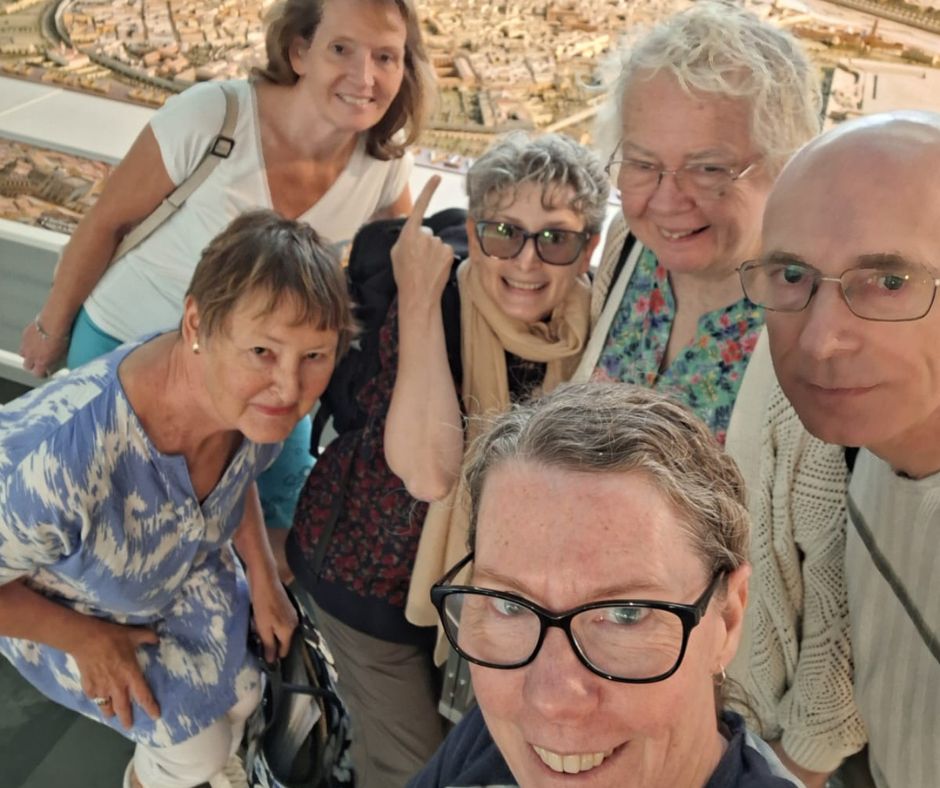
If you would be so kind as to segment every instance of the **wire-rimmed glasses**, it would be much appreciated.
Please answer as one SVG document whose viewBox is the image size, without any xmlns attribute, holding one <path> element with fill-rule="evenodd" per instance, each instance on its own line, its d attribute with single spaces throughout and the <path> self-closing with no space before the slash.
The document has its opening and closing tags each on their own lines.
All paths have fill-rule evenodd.
<svg viewBox="0 0 940 788">
<path fill-rule="evenodd" d="M 554 228 L 545 228 L 532 232 L 508 222 L 479 220 L 475 222 L 475 232 L 484 254 L 501 259 L 511 259 L 519 255 L 528 240 L 533 239 L 537 256 L 544 262 L 551 265 L 565 266 L 575 263 L 591 237 L 591 232 Z"/>
<path fill-rule="evenodd" d="M 859 258 L 857 266 L 845 270 L 837 277 L 824 276 L 819 270 L 795 257 L 778 255 L 745 262 L 737 270 L 745 294 L 752 302 L 769 310 L 781 312 L 799 312 L 807 307 L 819 288 L 821 281 L 838 282 L 847 306 L 857 317 L 868 320 L 898 322 L 918 320 L 926 315 L 932 307 L 940 281 L 927 268 L 894 255 L 877 254 Z"/>
<path fill-rule="evenodd" d="M 659 186 L 666 175 L 674 176 L 677 186 L 683 193 L 694 198 L 707 200 L 720 198 L 735 182 L 751 173 L 758 164 L 759 158 L 741 166 L 734 166 L 711 162 L 693 162 L 676 169 L 668 169 L 655 162 L 638 158 L 619 155 L 621 150 L 619 145 L 605 164 L 605 170 L 614 181 L 622 194 L 652 194 Z"/>
<path fill-rule="evenodd" d="M 592 672 L 609 680 L 628 683 L 652 683 L 666 679 L 678 670 L 684 656 L 691 630 L 699 624 L 725 572 L 716 572 L 704 592 L 691 604 L 646 600 L 608 600 L 593 602 L 560 612 L 550 611 L 516 594 L 472 586 L 450 585 L 453 579 L 473 558 L 472 552 L 454 566 L 431 590 L 431 597 L 441 619 L 446 636 L 456 651 L 467 660 L 482 666 L 499 669 L 515 669 L 530 664 L 539 652 L 549 627 L 558 627 L 564 631 L 577 657 Z"/>
</svg>

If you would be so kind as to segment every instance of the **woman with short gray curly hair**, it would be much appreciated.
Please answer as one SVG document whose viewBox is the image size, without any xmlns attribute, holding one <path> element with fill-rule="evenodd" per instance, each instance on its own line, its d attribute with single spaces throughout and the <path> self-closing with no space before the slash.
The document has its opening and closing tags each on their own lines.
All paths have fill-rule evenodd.
<svg viewBox="0 0 940 788">
<path fill-rule="evenodd" d="M 544 185 L 543 202 L 550 206 L 557 196 L 552 190 L 570 188 L 570 195 L 564 198 L 565 205 L 584 216 L 584 229 L 595 234 L 600 232 L 606 215 L 609 186 L 607 176 L 599 159 L 586 148 L 565 135 L 549 134 L 533 138 L 522 131 L 507 136 L 495 144 L 470 168 L 467 177 L 468 211 L 473 220 L 481 220 L 515 200 L 516 189 L 523 184 L 536 183 Z"/>
<path fill-rule="evenodd" d="M 575 378 L 631 382 L 670 392 L 694 409 L 723 444 L 753 427 L 735 406 L 741 391 L 750 389 L 750 380 L 768 375 L 770 367 L 763 343 L 758 344 L 764 321 L 762 309 L 746 301 L 736 272 L 739 266 L 759 253 L 761 216 L 771 187 L 786 158 L 818 132 L 820 125 L 819 74 L 792 35 L 736 5 L 708 0 L 661 22 L 626 45 L 620 53 L 619 72 L 599 126 L 599 140 L 609 154 L 608 169 L 619 190 L 623 216 L 612 224 L 596 280 L 592 303 L 592 339 Z"/>
<path fill-rule="evenodd" d="M 455 266 L 453 250 L 421 225 L 436 182 L 424 188 L 391 253 L 397 293 L 382 329 L 377 376 L 358 397 L 367 417 L 363 430 L 344 433 L 323 451 L 302 493 L 291 538 L 291 568 L 314 602 L 317 620 L 330 644 L 356 731 L 351 747 L 359 786 L 403 785 L 433 753 L 442 737 L 442 719 L 438 712 L 439 674 L 433 659 L 436 617 L 429 605 L 406 619 L 406 599 L 425 583 L 421 602 L 445 559 L 441 542 L 423 545 L 425 570 L 413 575 L 422 534 L 455 534 L 455 544 L 462 544 L 466 534 L 460 507 L 434 506 L 429 515 L 426 501 L 446 498 L 456 481 L 464 450 L 464 417 L 491 410 L 502 411 L 534 390 L 550 389 L 572 374 L 588 334 L 589 287 L 586 273 L 604 212 L 609 186 L 598 157 L 565 137 L 514 135 L 501 140 L 475 162 L 469 173 L 468 259 Z M 349 505 L 342 506 L 330 535 L 326 517 L 335 509 L 337 488 Z M 471 418 L 466 433 L 477 429 Z"/>
<path fill-rule="evenodd" d="M 426 591 L 464 543 L 469 520 L 458 475 L 466 443 L 477 435 L 482 417 L 507 410 L 512 403 L 551 389 L 571 378 L 587 339 L 590 290 L 587 271 L 605 214 L 609 187 L 599 158 L 571 139 L 554 133 L 533 138 L 516 133 L 495 144 L 474 163 L 467 174 L 469 255 L 457 273 L 460 296 L 462 381 L 459 387 L 453 384 L 439 331 L 439 293 L 450 264 L 450 249 L 425 235 L 403 233 L 398 254 L 393 256 L 401 301 L 414 307 L 400 321 L 402 352 L 386 433 L 386 458 L 414 496 L 431 502 L 409 591 L 408 618 L 428 626 L 437 622 Z M 440 661 L 447 651 L 440 647 L 436 655 Z M 427 259 L 436 261 L 429 276 Z"/>
</svg>

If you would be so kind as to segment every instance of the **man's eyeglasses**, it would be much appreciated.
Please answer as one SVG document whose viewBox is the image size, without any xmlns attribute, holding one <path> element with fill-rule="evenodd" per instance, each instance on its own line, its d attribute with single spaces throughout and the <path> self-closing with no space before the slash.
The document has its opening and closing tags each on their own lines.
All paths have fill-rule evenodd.
<svg viewBox="0 0 940 788">
<path fill-rule="evenodd" d="M 632 195 L 653 193 L 667 174 L 673 176 L 679 189 L 688 196 L 701 200 L 719 199 L 734 182 L 746 176 L 757 166 L 757 160 L 740 167 L 734 167 L 721 164 L 704 162 L 688 164 L 678 169 L 667 169 L 654 162 L 636 158 L 619 156 L 620 150 L 619 146 L 607 162 L 605 169 L 609 176 L 616 181 L 617 188 L 623 193 Z"/>
<path fill-rule="evenodd" d="M 473 558 L 472 552 L 455 566 L 431 589 L 431 597 L 441 619 L 446 636 L 456 651 L 470 662 L 495 669 L 514 669 L 530 664 L 536 657 L 544 641 L 547 627 L 558 627 L 564 631 L 577 657 L 592 672 L 609 680 L 628 683 L 650 683 L 665 680 L 678 669 L 683 659 L 691 630 L 699 624 L 725 572 L 716 573 L 700 597 L 691 604 L 641 600 L 613 600 L 593 602 L 562 612 L 552 612 L 516 594 L 471 586 L 448 585 Z"/>
<path fill-rule="evenodd" d="M 749 300 L 772 311 L 799 312 L 806 308 L 823 281 L 838 282 L 848 308 L 857 316 L 867 320 L 896 322 L 918 320 L 931 310 L 940 281 L 926 268 L 893 255 L 873 255 L 860 258 L 858 267 L 847 269 L 837 277 L 823 276 L 820 271 L 797 258 L 785 256 L 743 262 L 738 271 L 743 290 Z"/>
<path fill-rule="evenodd" d="M 530 232 L 511 223 L 496 221 L 476 221 L 475 232 L 484 254 L 501 259 L 511 259 L 520 254 L 526 242 L 530 239 L 534 240 L 536 255 L 545 263 L 558 266 L 570 265 L 577 260 L 591 236 L 590 232 L 551 228 Z"/>
</svg>

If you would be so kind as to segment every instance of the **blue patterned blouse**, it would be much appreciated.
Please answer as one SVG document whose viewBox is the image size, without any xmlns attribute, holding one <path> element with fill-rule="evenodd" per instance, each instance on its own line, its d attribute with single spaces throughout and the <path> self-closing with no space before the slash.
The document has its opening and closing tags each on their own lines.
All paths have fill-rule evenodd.
<svg viewBox="0 0 940 788">
<path fill-rule="evenodd" d="M 633 383 L 671 394 L 679 401 L 689 406 L 709 427 L 720 443 L 724 444 L 733 406 L 747 365 L 757 343 L 764 320 L 763 310 L 743 298 L 728 306 L 708 313 L 701 317 L 693 341 L 679 353 L 665 370 L 661 370 L 675 314 L 675 304 L 667 272 L 649 249 L 644 249 L 625 292 L 622 304 L 613 321 L 593 379 Z"/>
<path fill-rule="evenodd" d="M 135 703 L 133 728 L 126 732 L 115 717 L 103 721 L 128 738 L 157 747 L 183 742 L 224 715 L 229 708 L 256 687 L 260 674 L 246 647 L 249 607 L 247 583 L 229 542 L 242 517 L 245 490 L 276 457 L 281 444 L 255 444 L 245 439 L 212 493 L 201 503 L 196 499 L 184 457 L 161 454 L 150 441 L 129 402 L 116 373 L 117 366 L 136 345 L 125 346 L 0 408 L 0 585 L 24 577 L 31 588 L 79 612 L 120 623 L 150 626 L 160 638 L 159 644 L 139 647 L 138 660 L 162 713 L 155 722 Z M 82 692 L 79 673 L 72 656 L 45 645 L 20 639 L 0 638 L 0 650 L 29 682 L 55 702 L 102 722 L 98 709 Z"/>
</svg>

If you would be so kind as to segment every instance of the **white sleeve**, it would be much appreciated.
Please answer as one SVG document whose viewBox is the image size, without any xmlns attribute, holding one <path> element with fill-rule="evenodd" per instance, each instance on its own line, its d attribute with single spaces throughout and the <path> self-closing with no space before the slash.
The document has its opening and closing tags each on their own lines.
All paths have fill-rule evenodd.
<svg viewBox="0 0 940 788">
<path fill-rule="evenodd" d="M 225 97 L 219 85 L 210 82 L 198 84 L 169 99 L 164 106 L 151 117 L 150 126 L 156 138 L 167 173 L 175 185 L 179 185 L 194 171 L 210 144 L 221 128 L 225 113 Z"/>
<path fill-rule="evenodd" d="M 376 212 L 381 211 L 393 204 L 400 196 L 408 185 L 414 164 L 414 156 L 407 150 L 401 158 L 391 160 L 380 195 Z"/>
</svg>

